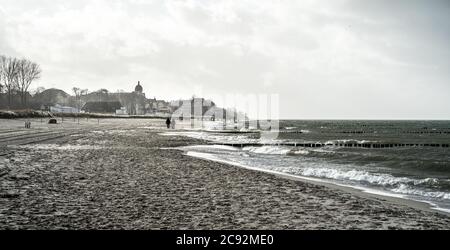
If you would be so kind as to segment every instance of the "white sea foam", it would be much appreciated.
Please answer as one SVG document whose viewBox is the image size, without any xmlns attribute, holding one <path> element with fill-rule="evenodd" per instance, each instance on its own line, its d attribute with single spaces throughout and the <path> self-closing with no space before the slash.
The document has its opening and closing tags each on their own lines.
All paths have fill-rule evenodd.
<svg viewBox="0 0 450 250">
<path fill-rule="evenodd" d="M 243 150 L 246 151 L 254 153 L 263 154 L 264 154 L 285 155 L 291 151 L 291 148 L 287 147 L 275 146 L 251 146 L 247 147 L 244 147 Z"/>
<path fill-rule="evenodd" d="M 168 136 L 185 136 L 193 138 L 203 138 L 205 133 L 201 132 L 198 132 L 184 131 L 182 132 L 165 132 L 161 133 L 161 135 Z"/>
<path fill-rule="evenodd" d="M 234 151 L 238 151 L 239 149 L 235 147 L 223 145 L 194 145 L 190 146 L 186 146 L 182 148 L 185 150 L 221 150 Z"/>
<path fill-rule="evenodd" d="M 370 143 L 377 143 L 377 141 L 364 140 L 348 139 L 342 139 L 338 140 L 330 140 L 325 142 L 325 144 L 338 144 L 355 143 L 359 144 Z"/>
<path fill-rule="evenodd" d="M 335 148 L 334 147 L 330 147 L 326 146 L 328 147 L 316 148 L 311 148 L 307 150 L 310 152 L 319 153 L 323 155 L 334 155 L 338 152 L 334 151 Z"/>
<path fill-rule="evenodd" d="M 450 200 L 450 193 L 444 192 L 431 191 L 427 191 L 419 190 L 410 186 L 406 184 L 400 184 L 398 188 L 391 189 L 392 192 L 410 195 L 420 196 L 432 198 L 436 198 L 441 199 Z"/>
<path fill-rule="evenodd" d="M 310 151 L 302 149 L 298 149 L 300 150 L 291 150 L 289 153 L 296 155 L 309 155 L 310 153 Z"/>
<path fill-rule="evenodd" d="M 308 176 L 331 179 L 340 180 L 354 181 L 362 183 L 369 183 L 367 184 L 389 187 L 397 186 L 403 184 L 418 185 L 433 182 L 437 182 L 437 180 L 433 178 L 419 179 L 413 179 L 405 177 L 395 177 L 391 175 L 387 174 L 375 173 L 370 173 L 366 171 L 358 170 L 343 170 L 332 168 L 305 168 L 299 170 L 301 175 Z"/>
</svg>

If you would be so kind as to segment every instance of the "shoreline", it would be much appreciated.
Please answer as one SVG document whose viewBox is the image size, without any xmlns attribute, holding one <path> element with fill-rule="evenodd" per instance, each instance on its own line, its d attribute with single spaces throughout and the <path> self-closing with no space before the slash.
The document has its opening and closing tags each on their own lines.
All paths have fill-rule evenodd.
<svg viewBox="0 0 450 250">
<path fill-rule="evenodd" d="M 368 189 L 351 186 L 342 184 L 334 183 L 325 179 L 321 179 L 312 177 L 308 177 L 298 176 L 290 174 L 250 167 L 239 164 L 226 161 L 218 160 L 214 160 L 194 154 L 189 154 L 192 152 L 185 152 L 185 155 L 205 160 L 207 161 L 216 162 L 234 167 L 242 168 L 247 170 L 260 172 L 278 177 L 284 179 L 292 180 L 310 184 L 323 186 L 328 188 L 340 190 L 346 192 L 357 195 L 363 198 L 377 199 L 392 203 L 397 205 L 401 205 L 406 206 L 424 211 L 431 212 L 436 212 L 450 217 L 450 212 L 445 211 L 433 206 L 433 204 L 423 201 L 416 200 L 407 198 L 400 195 L 396 196 L 384 194 L 375 190 Z"/>
</svg>

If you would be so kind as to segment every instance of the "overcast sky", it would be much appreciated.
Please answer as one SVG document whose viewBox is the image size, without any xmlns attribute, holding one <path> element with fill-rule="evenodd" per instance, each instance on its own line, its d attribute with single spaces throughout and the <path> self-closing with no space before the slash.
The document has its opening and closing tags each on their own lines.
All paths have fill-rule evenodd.
<svg viewBox="0 0 450 250">
<path fill-rule="evenodd" d="M 39 63 L 43 70 L 42 79 L 31 87 L 60 88 L 69 92 L 74 85 L 93 91 L 102 88 L 131 91 L 139 79 L 147 96 L 170 100 L 193 96 L 195 90 L 201 90 L 203 95 L 222 94 L 279 94 L 281 118 L 337 118 L 406 119 L 410 118 L 433 119 L 450 119 L 450 1 L 346 0 L 320 1 L 297 0 L 291 1 L 268 0 L 204 1 L 94 0 L 0 0 L 0 54 L 29 58 Z"/>
</svg>

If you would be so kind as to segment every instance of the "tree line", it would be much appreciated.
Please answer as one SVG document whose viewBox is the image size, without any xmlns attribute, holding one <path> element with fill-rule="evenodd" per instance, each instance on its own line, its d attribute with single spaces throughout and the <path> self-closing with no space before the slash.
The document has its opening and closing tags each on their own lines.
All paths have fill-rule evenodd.
<svg viewBox="0 0 450 250">
<path fill-rule="evenodd" d="M 0 55 L 0 93 L 6 93 L 8 100 L 8 109 L 11 105 L 12 96 L 16 94 L 20 94 L 20 101 L 22 106 L 25 107 L 27 106 L 27 98 L 28 90 L 33 81 L 38 80 L 41 76 L 42 70 L 38 64 L 27 59 L 21 59 Z"/>
</svg>

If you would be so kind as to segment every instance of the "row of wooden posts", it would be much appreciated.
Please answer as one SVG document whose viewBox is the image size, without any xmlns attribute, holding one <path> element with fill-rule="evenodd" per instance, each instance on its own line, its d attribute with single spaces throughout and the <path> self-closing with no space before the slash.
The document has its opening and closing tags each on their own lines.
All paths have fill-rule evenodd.
<svg viewBox="0 0 450 250">
<path fill-rule="evenodd" d="M 390 143 L 382 143 L 384 144 L 376 143 L 299 143 L 291 142 L 293 143 L 286 142 L 288 143 L 275 143 L 277 144 L 270 143 L 266 144 L 258 143 L 220 143 L 219 144 L 229 146 L 237 147 L 256 146 L 286 146 L 299 147 L 318 148 L 327 146 L 344 147 L 367 148 L 385 148 L 408 147 L 439 147 L 448 148 L 449 144 L 430 143 L 420 144 L 408 143 L 410 144 Z M 213 144 L 218 144 L 218 143 L 210 143 Z"/>
</svg>

